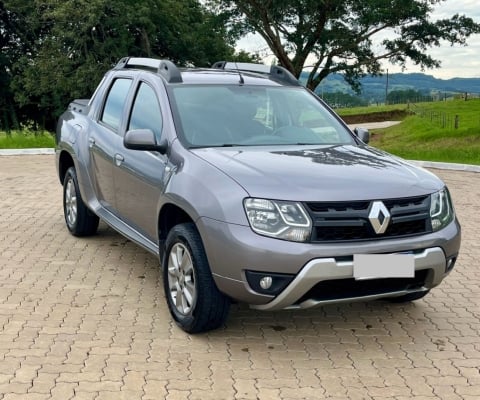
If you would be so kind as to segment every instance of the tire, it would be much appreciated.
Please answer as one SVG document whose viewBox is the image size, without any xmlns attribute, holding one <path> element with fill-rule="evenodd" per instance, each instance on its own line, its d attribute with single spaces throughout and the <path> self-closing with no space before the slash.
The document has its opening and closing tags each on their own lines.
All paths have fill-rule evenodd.
<svg viewBox="0 0 480 400">
<path fill-rule="evenodd" d="M 170 231 L 165 242 L 165 251 L 163 261 L 163 279 L 165 295 L 169 310 L 174 320 L 186 333 L 197 333 L 216 329 L 224 325 L 228 315 L 230 304 L 229 298 L 220 292 L 216 286 L 212 276 L 201 238 L 193 222 L 175 225 Z"/>
<path fill-rule="evenodd" d="M 416 292 L 407 294 L 402 296 L 389 298 L 387 300 L 393 303 L 403 303 L 418 300 L 426 296 L 430 291 L 431 290 L 426 290 L 428 291 Z"/>
<path fill-rule="evenodd" d="M 77 178 L 75 167 L 70 167 L 66 172 L 63 185 L 63 205 L 65 221 L 68 229 L 73 236 L 87 236 L 95 234 L 97 230 L 99 222 L 99 218 L 88 209 L 82 200 Z"/>
</svg>

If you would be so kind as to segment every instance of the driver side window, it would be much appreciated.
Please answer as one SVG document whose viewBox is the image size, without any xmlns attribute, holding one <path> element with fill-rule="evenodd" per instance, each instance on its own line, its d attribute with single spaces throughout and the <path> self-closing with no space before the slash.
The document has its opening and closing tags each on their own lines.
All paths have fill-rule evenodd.
<svg viewBox="0 0 480 400">
<path fill-rule="evenodd" d="M 157 97 L 154 91 L 150 86 L 143 82 L 139 86 L 133 105 L 129 123 L 128 130 L 139 129 L 150 129 L 155 135 L 158 143 L 161 137 L 163 122 L 160 108 Z"/>
</svg>

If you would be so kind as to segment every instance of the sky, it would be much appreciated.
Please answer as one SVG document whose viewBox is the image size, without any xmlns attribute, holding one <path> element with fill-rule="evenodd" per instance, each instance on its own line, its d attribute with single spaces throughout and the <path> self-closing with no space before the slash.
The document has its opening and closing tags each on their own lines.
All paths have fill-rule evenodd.
<svg viewBox="0 0 480 400">
<path fill-rule="evenodd" d="M 471 77 L 480 77 L 480 35 L 473 35 L 467 41 L 468 47 L 457 45 L 452 47 L 447 43 L 442 43 L 440 47 L 435 47 L 428 50 L 428 53 L 434 58 L 441 61 L 441 67 L 438 69 L 430 69 L 423 71 L 418 67 L 412 64 L 407 64 L 407 69 L 402 71 L 400 67 L 392 65 L 388 63 L 384 63 L 384 68 L 389 70 L 389 73 L 402 72 L 406 73 L 421 72 L 443 79 L 448 79 L 456 77 L 468 78 Z M 436 6 L 432 15 L 432 20 L 449 18 L 455 14 L 465 15 L 480 23 L 480 5 L 478 0 L 448 0 Z M 238 42 L 237 48 L 253 52 L 265 49 L 266 45 L 262 38 L 258 35 L 249 35 Z"/>
</svg>

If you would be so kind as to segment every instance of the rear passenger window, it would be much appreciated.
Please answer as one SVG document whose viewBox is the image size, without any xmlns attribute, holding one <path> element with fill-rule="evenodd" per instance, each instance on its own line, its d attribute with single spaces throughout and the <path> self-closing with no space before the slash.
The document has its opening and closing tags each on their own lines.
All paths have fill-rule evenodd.
<svg viewBox="0 0 480 400">
<path fill-rule="evenodd" d="M 141 83 L 136 96 L 133 107 L 130 119 L 128 130 L 139 129 L 150 129 L 155 135 L 158 141 L 160 140 L 162 129 L 162 117 L 160 107 L 157 98 L 153 89 L 145 83 Z"/>
<path fill-rule="evenodd" d="M 122 118 L 122 114 L 127 96 L 132 82 L 131 79 L 124 79 L 120 78 L 115 80 L 110 89 L 106 100 L 102 115 L 100 119 L 103 123 L 107 125 L 116 131 L 118 130 Z"/>
</svg>

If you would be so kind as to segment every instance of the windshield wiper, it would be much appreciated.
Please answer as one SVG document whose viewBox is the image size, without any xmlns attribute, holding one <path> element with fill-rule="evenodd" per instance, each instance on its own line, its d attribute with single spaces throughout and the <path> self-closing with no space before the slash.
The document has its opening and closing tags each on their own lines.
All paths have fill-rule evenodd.
<svg viewBox="0 0 480 400">
<path fill-rule="evenodd" d="M 326 143 L 320 143 L 298 142 L 294 142 L 292 143 L 261 143 L 249 144 L 231 143 L 219 144 L 190 146 L 189 149 L 212 148 L 220 148 L 239 147 L 243 147 L 266 146 L 322 146 Z"/>
<path fill-rule="evenodd" d="M 188 147 L 191 149 L 212 148 L 220 148 L 229 147 L 246 146 L 242 144 L 207 144 L 205 145 L 193 145 Z"/>
</svg>

